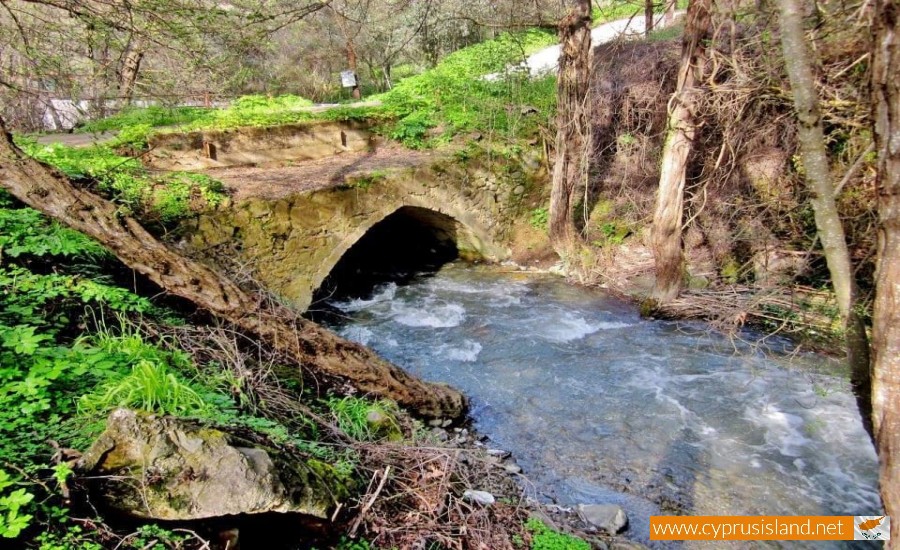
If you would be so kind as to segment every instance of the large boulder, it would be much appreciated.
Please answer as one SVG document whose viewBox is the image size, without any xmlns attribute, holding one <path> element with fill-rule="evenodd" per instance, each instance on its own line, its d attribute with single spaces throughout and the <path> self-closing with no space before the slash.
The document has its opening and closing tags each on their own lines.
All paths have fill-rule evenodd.
<svg viewBox="0 0 900 550">
<path fill-rule="evenodd" d="M 185 419 L 158 416 L 119 408 L 110 414 L 106 429 L 82 458 L 79 468 L 97 479 L 96 489 L 103 501 L 113 508 L 136 517 L 163 520 L 189 520 L 237 514 L 255 514 L 269 512 L 293 512 L 326 518 L 339 499 L 349 496 L 347 482 L 340 479 L 330 465 L 311 459 L 300 460 L 283 456 L 282 451 L 262 447 L 234 434 Z"/>
</svg>

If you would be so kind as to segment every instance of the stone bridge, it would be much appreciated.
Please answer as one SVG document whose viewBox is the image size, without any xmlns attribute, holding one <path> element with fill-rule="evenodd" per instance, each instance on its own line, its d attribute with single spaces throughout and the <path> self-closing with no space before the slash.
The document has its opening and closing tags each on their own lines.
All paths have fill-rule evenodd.
<svg viewBox="0 0 900 550">
<path fill-rule="evenodd" d="M 374 254 L 403 252 L 410 239 L 426 234 L 440 247 L 450 246 L 462 259 L 502 260 L 510 255 L 506 245 L 511 221 L 530 180 L 523 170 L 505 165 L 502 170 L 482 159 L 461 161 L 459 156 L 410 151 L 393 145 L 360 150 L 287 165 L 256 167 L 218 167 L 207 172 L 224 182 L 231 193 L 231 200 L 196 220 L 188 230 L 185 242 L 193 251 L 217 264 L 239 279 L 244 275 L 252 277 L 271 291 L 305 311 L 310 305 L 315 293 L 349 249 L 377 227 L 393 224 L 395 231 L 381 234 L 382 243 L 367 243 Z"/>
</svg>

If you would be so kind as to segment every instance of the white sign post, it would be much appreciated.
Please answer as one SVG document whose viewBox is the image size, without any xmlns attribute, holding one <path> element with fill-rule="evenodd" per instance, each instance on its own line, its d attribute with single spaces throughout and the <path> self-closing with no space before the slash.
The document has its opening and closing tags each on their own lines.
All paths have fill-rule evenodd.
<svg viewBox="0 0 900 550">
<path fill-rule="evenodd" d="M 357 86 L 357 81 L 356 74 L 352 71 L 349 70 L 345 71 L 341 71 L 340 75 L 342 87 L 347 88 L 353 88 Z"/>
<path fill-rule="evenodd" d="M 360 91 L 357 76 L 353 70 L 347 70 L 340 73 L 342 87 L 352 89 L 352 95 L 354 99 L 360 99 Z"/>
</svg>

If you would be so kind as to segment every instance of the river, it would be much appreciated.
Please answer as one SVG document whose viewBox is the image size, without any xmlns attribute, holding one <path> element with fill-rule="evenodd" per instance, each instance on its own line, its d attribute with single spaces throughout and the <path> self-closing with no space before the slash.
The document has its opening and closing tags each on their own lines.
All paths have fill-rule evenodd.
<svg viewBox="0 0 900 550">
<path fill-rule="evenodd" d="M 385 357 L 425 379 L 453 384 L 470 396 L 475 427 L 490 438 L 490 446 L 512 451 L 528 478 L 527 489 L 538 499 L 563 505 L 612 502 L 624 507 L 631 523 L 625 536 L 648 544 L 650 514 L 683 513 L 698 515 L 866 515 L 881 511 L 877 487 L 877 458 L 863 427 L 846 378 L 832 359 L 793 352 L 787 342 L 770 338 L 764 347 L 719 335 L 702 324 L 641 319 L 635 307 L 597 290 L 573 286 L 549 276 L 501 273 L 494 269 L 451 264 L 433 276 L 420 276 L 407 284 L 384 283 L 366 298 L 331 302 L 341 318 L 330 323 L 344 336 L 374 348 Z"/>
</svg>

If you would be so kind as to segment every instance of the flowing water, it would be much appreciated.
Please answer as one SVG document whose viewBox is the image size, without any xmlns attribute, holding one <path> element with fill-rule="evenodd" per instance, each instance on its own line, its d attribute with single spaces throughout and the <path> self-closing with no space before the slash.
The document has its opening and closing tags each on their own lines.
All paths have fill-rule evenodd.
<svg viewBox="0 0 900 550">
<path fill-rule="evenodd" d="M 838 375 L 835 363 L 821 356 L 789 354 L 787 344 L 769 341 L 767 351 L 717 335 L 702 325 L 641 319 L 633 307 L 598 291 L 570 286 L 555 278 L 507 274 L 455 265 L 401 287 L 391 283 L 378 287 L 371 297 L 331 303 L 345 318 L 333 325 L 342 335 L 367 345 L 423 378 L 452 384 L 470 396 L 476 429 L 490 437 L 490 446 L 512 451 L 527 475 L 530 488 L 539 499 L 564 504 L 613 502 L 624 506 L 630 518 L 629 537 L 647 543 L 649 516 L 661 512 L 709 515 L 864 515 L 879 512 L 876 455 L 865 433 L 846 379 Z"/>
</svg>

